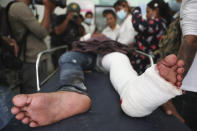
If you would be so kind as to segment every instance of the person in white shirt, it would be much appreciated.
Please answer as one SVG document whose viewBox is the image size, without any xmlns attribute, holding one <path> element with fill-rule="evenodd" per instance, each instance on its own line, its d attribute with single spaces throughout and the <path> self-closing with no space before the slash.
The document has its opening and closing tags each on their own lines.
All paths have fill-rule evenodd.
<svg viewBox="0 0 197 131">
<path fill-rule="evenodd" d="M 94 32 L 96 27 L 95 26 L 93 23 L 93 13 L 91 12 L 87 12 L 85 15 L 85 19 L 83 23 L 81 24 L 84 26 L 86 34 L 90 33 L 91 34 L 95 33 Z"/>
<path fill-rule="evenodd" d="M 196 54 L 197 48 L 197 2 L 196 0 L 182 0 L 182 3 L 180 13 L 180 21 L 183 37 L 183 38 L 180 49 L 178 54 L 178 58 L 184 60 L 185 64 L 185 71 L 183 77 L 184 78 L 183 83 L 181 88 L 184 90 L 187 90 L 185 97 L 183 101 L 183 110 L 180 112 L 183 112 L 183 116 L 185 120 L 187 125 L 189 125 L 192 130 L 196 131 L 197 129 L 196 121 L 197 119 L 196 114 L 197 116 L 197 107 L 195 103 L 197 102 L 197 80 L 196 82 L 197 74 L 197 56 Z"/>
<path fill-rule="evenodd" d="M 130 12 L 130 8 L 128 2 L 126 0 L 122 0 L 124 1 L 119 2 L 119 8 L 115 8 L 116 10 L 116 11 L 118 18 L 122 20 L 124 22 L 120 25 L 120 29 L 119 34 L 117 40 L 119 42 L 125 45 L 127 45 L 132 46 L 132 45 L 135 41 L 135 37 L 137 34 L 137 33 L 134 28 L 132 22 L 132 16 Z"/>
<path fill-rule="evenodd" d="M 103 34 L 109 38 L 113 40 L 116 40 L 119 33 L 120 26 L 118 25 L 116 21 L 117 21 L 116 15 L 113 10 L 106 10 L 105 19 L 106 17 L 107 24 L 108 26 L 102 31 L 102 35 Z"/>
</svg>

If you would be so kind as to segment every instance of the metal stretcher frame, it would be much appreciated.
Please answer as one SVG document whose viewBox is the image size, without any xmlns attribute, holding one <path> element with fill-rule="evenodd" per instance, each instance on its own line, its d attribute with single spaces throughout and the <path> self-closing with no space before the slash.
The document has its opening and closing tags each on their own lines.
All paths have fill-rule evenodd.
<svg viewBox="0 0 197 131">
<path fill-rule="evenodd" d="M 56 51 L 63 49 L 68 49 L 68 46 L 67 45 L 61 46 L 54 48 L 43 51 L 38 54 L 36 62 L 36 72 L 37 88 L 38 93 L 40 90 L 40 86 L 41 86 L 49 80 L 57 71 L 57 69 L 46 77 L 42 82 L 40 82 L 39 75 L 39 66 L 42 55 L 43 56 L 46 54 L 50 54 Z M 154 64 L 152 56 L 148 54 L 138 50 L 135 50 L 136 53 L 143 55 L 149 58 L 149 59 L 151 66 Z"/>
</svg>

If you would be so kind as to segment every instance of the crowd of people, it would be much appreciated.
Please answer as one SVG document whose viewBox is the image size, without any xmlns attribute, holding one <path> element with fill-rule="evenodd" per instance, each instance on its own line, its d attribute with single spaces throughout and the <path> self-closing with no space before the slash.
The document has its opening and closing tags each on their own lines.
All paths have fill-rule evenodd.
<svg viewBox="0 0 197 131">
<path fill-rule="evenodd" d="M 44 16 L 40 24 L 28 6 L 33 4 L 31 0 L 17 0 L 10 5 L 8 12 L 8 18 L 13 38 L 0 37 L 1 46 L 7 44 L 14 48 L 14 55 L 23 61 L 22 69 L 18 70 L 8 69 L 1 56 L 0 62 L 1 70 L 0 82 L 1 86 L 0 93 L 9 96 L 5 105 L 9 108 L 9 112 L 0 107 L 0 113 L 5 114 L 9 114 L 5 117 L 0 117 L 4 124 L 0 125 L 0 129 L 4 127 L 14 115 L 19 120 L 31 127 L 45 126 L 78 114 L 88 111 L 91 106 L 91 99 L 88 94 L 86 85 L 84 83 L 84 70 L 92 70 L 99 67 L 103 72 L 108 72 L 111 82 L 113 86 L 120 96 L 121 106 L 122 110 L 129 116 L 134 117 L 142 117 L 150 114 L 162 104 L 167 114 L 173 114 L 183 122 L 184 122 L 194 130 L 196 130 L 195 120 L 197 120 L 195 103 L 196 99 L 196 87 L 195 77 L 197 40 L 197 28 L 196 24 L 197 18 L 197 11 L 195 7 L 197 4 L 196 0 L 171 0 L 167 3 L 162 0 L 152 0 L 147 4 L 146 11 L 146 16 L 143 15 L 140 7 L 131 7 L 126 0 L 119 0 L 113 4 L 114 9 L 107 9 L 103 11 L 103 16 L 106 20 L 106 26 L 100 33 L 94 23 L 94 19 L 95 15 L 91 12 L 86 12 L 85 16 L 81 15 L 80 6 L 76 3 L 72 3 L 67 6 L 67 12 L 63 15 L 59 15 L 53 14 L 56 5 L 52 2 L 48 0 L 43 0 L 44 10 Z M 45 39 L 49 36 L 51 37 L 51 47 L 57 47 L 63 45 L 68 45 L 69 52 L 61 51 L 57 52 L 53 57 L 53 61 L 54 66 L 60 66 L 60 77 L 58 84 L 60 88 L 56 91 L 51 93 L 36 93 L 36 83 L 35 66 L 37 54 L 46 49 Z M 20 94 L 13 97 L 12 102 L 11 101 L 12 91 L 8 88 L 10 83 L 4 72 L 8 70 L 15 73 L 15 80 L 20 79 Z M 47 57 L 42 57 L 40 69 L 41 74 L 40 78 L 44 78 L 47 73 L 46 63 Z M 152 56 L 154 61 L 155 65 L 151 66 L 148 59 L 144 56 L 136 53 L 135 50 L 139 50 Z M 24 51 L 19 55 L 17 51 L 17 44 L 25 40 L 25 46 L 21 47 Z M 175 104 L 179 102 L 177 110 L 170 100 L 176 97 Z M 186 90 L 186 94 L 182 94 L 182 90 Z M 154 96 L 150 99 L 147 99 L 150 95 Z M 5 93 L 10 92 L 10 96 Z M 182 95 L 180 98 L 175 96 Z M 148 102 L 141 103 L 143 100 Z M 96 63 L 98 60 L 100 64 Z M 118 19 L 121 21 L 119 24 Z M 64 100 L 69 99 L 69 101 Z"/>
</svg>

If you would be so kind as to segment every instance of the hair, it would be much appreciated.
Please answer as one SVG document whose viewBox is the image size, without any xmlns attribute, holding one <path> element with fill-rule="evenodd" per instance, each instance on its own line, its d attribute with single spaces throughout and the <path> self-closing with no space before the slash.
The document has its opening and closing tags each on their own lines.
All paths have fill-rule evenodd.
<svg viewBox="0 0 197 131">
<path fill-rule="evenodd" d="M 79 18 L 83 19 L 81 20 L 84 21 L 84 17 L 80 14 L 79 13 Z"/>
<path fill-rule="evenodd" d="M 113 15 L 116 20 L 116 15 L 114 11 L 110 9 L 107 9 L 103 11 L 103 15 L 104 17 L 109 14 Z"/>
<path fill-rule="evenodd" d="M 121 5 L 121 1 L 118 1 L 114 3 L 113 7 L 115 8 L 117 6 Z"/>
<path fill-rule="evenodd" d="M 89 11 L 85 14 L 85 16 L 90 15 L 94 16 L 93 15 L 93 13 Z"/>
<path fill-rule="evenodd" d="M 160 16 L 166 20 L 167 24 L 167 26 L 170 24 L 172 19 L 173 13 L 167 3 L 166 3 L 162 0 L 153 0 L 146 5 L 153 10 L 156 10 L 158 7 L 159 11 L 159 16 Z"/>
</svg>

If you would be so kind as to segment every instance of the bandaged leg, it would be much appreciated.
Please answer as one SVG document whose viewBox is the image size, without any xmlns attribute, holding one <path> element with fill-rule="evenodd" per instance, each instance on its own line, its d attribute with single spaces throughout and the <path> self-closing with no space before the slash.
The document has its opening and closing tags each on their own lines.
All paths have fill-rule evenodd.
<svg viewBox="0 0 197 131">
<path fill-rule="evenodd" d="M 174 86 L 165 80 L 161 77 L 160 76 L 157 70 L 155 65 L 146 70 L 146 72 L 140 76 L 137 76 L 137 74 L 132 67 L 129 60 L 127 56 L 121 53 L 114 52 L 103 57 L 102 63 L 103 67 L 110 73 L 110 79 L 115 89 L 119 94 L 122 101 L 121 107 L 124 112 L 128 115 L 134 117 L 142 117 L 150 114 L 157 108 L 161 105 L 166 102 L 170 99 L 178 95 L 181 95 L 182 92 Z"/>
</svg>

